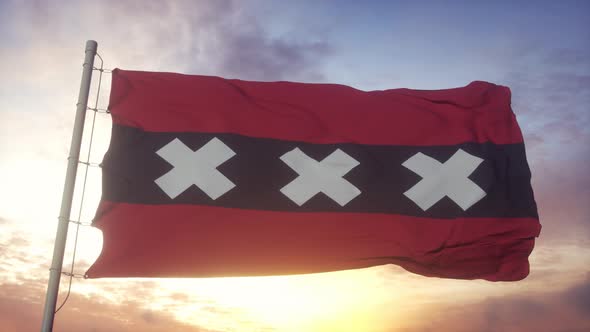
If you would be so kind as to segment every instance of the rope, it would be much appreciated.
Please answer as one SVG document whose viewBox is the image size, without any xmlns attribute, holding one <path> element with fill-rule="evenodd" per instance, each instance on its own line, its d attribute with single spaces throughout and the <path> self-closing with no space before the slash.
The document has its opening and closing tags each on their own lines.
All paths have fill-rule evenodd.
<svg viewBox="0 0 590 332">
<path fill-rule="evenodd" d="M 99 53 L 96 53 L 96 56 L 100 59 L 101 63 L 100 68 L 96 67 L 93 66 L 93 70 L 99 71 L 101 73 L 111 73 L 114 71 L 110 69 L 107 69 L 103 68 L 103 60 Z"/>
<path fill-rule="evenodd" d="M 88 167 L 100 167 L 100 163 L 96 163 L 80 161 L 77 163 L 85 165 Z"/>
<path fill-rule="evenodd" d="M 87 110 L 90 110 L 94 112 L 99 113 L 109 114 L 111 112 L 107 109 L 103 109 L 87 107 Z"/>
<path fill-rule="evenodd" d="M 112 70 L 108 69 L 99 68 L 95 67 L 93 67 L 93 70 L 100 71 L 98 72 L 105 73 L 112 73 Z M 97 54 L 98 56 L 98 53 Z"/>
<path fill-rule="evenodd" d="M 73 220 L 69 220 L 69 222 L 70 222 L 77 225 L 84 226 L 91 226 L 93 225 L 89 222 L 84 222 Z"/>
<path fill-rule="evenodd" d="M 99 71 L 99 78 L 94 108 L 86 108 L 89 109 L 94 110 L 92 121 L 88 151 L 85 161 L 80 161 L 78 162 L 86 166 L 84 176 L 82 191 L 77 221 L 68 220 L 76 225 L 75 237 L 71 267 L 69 272 L 60 272 L 65 276 L 69 277 L 67 294 L 63 301 L 55 311 L 56 314 L 66 303 L 71 293 L 72 281 L 74 277 L 85 277 L 85 275 L 77 274 L 74 273 L 75 260 L 80 226 L 85 226 L 87 225 L 80 222 L 83 206 L 85 195 L 89 166 L 99 165 L 95 163 L 90 163 L 90 158 L 92 147 L 97 112 L 99 113 L 98 105 L 102 80 L 102 75 L 105 70 L 103 67 L 103 59 L 98 53 L 96 54 L 100 60 L 100 68 L 92 68 Z M 109 69 L 108 72 L 112 72 Z"/>
<path fill-rule="evenodd" d="M 63 275 L 68 276 L 72 278 L 86 278 L 86 275 L 82 274 L 78 274 L 66 272 L 61 272 Z"/>
</svg>

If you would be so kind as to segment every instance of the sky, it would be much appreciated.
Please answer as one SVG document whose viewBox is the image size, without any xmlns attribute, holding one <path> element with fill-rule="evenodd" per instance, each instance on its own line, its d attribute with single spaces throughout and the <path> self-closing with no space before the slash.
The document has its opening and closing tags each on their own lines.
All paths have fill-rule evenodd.
<svg viewBox="0 0 590 332">
<path fill-rule="evenodd" d="M 457 331 L 590 331 L 590 171 L 590 1 L 271 1 L 265 0 L 171 1 L 110 0 L 104 1 L 28 1 L 0 0 L 0 240 L 0 331 L 39 331 L 57 223 L 86 40 L 95 39 L 105 68 L 176 72 L 265 81 L 329 82 L 349 85 L 365 91 L 394 88 L 439 89 L 463 86 L 474 80 L 485 80 L 512 88 L 512 106 L 523 132 L 542 229 L 531 257 L 531 274 L 523 281 L 499 283 L 431 278 L 415 275 L 391 265 L 356 270 L 293 276 L 195 279 L 73 279 L 70 298 L 56 316 L 55 331 L 268 331 L 373 331 L 378 332 Z M 79 209 L 84 168 L 79 170 L 72 218 L 89 223 L 100 198 L 100 169 L 89 168 L 83 207 Z M 84 225 L 79 230 L 74 272 L 82 274 L 98 255 L 102 241 L 100 232 Z M 111 122 L 107 115 L 97 114 L 90 162 L 99 163 L 108 145 Z M 91 101 L 102 108 L 107 107 L 110 77 L 104 73 L 99 94 L 95 72 Z M 70 269 L 76 228 L 71 225 L 64 267 Z M 63 277 L 58 305 L 64 299 L 69 280 Z M 82 155 L 87 156 L 90 130 L 86 131 Z M 90 129 L 91 112 L 85 128 Z"/>
</svg>

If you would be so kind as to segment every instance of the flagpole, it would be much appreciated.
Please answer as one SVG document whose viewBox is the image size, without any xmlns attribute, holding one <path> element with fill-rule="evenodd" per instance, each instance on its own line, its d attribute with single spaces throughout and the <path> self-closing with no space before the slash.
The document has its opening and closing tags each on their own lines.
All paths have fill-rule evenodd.
<svg viewBox="0 0 590 332">
<path fill-rule="evenodd" d="M 47 290 L 41 330 L 43 332 L 52 332 L 54 319 L 64 255 L 73 197 L 78 163 L 89 94 L 94 63 L 95 56 L 97 52 L 97 42 L 89 39 L 86 43 L 85 56 L 76 112 L 64 187 L 60 212 L 58 220 L 58 224 L 50 273 Z"/>
</svg>

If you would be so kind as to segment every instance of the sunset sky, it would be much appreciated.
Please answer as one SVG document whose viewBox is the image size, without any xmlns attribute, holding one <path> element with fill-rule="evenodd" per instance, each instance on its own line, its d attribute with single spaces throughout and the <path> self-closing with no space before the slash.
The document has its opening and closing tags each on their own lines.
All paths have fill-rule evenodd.
<svg viewBox="0 0 590 332">
<path fill-rule="evenodd" d="M 0 292 L 0 332 L 39 331 L 60 204 L 86 40 L 95 39 L 106 68 L 176 72 L 265 81 L 329 82 L 349 85 L 365 91 L 394 88 L 439 89 L 464 86 L 477 79 L 511 87 L 512 105 L 523 132 L 543 231 L 530 258 L 531 274 L 519 282 L 464 281 L 422 277 L 391 265 L 358 270 L 296 276 L 194 279 L 74 279 L 69 300 L 56 317 L 55 331 L 208 331 L 293 331 L 409 332 L 428 331 L 590 331 L 590 1 L 312 1 L 228 0 L 178 1 L 118 0 L 98 1 L 34 1 L 0 0 Z M 75 273 L 83 273 L 99 254 L 102 243 L 101 233 L 90 227 L 80 227 Z M 90 167 L 81 221 L 90 223 L 100 197 L 100 169 Z M 98 114 L 90 160 L 99 163 L 108 145 L 111 122 L 109 116 Z M 111 78 L 105 73 L 98 106 L 106 108 Z M 75 229 L 72 224 L 64 265 L 70 267 Z M 78 182 L 72 218 L 77 219 L 82 181 Z M 67 278 L 62 278 L 60 304 L 68 287 Z M 97 78 L 95 74 L 92 97 L 96 97 Z M 81 155 L 87 154 L 88 135 Z M 79 169 L 79 181 L 84 175 L 84 168 Z"/>
</svg>

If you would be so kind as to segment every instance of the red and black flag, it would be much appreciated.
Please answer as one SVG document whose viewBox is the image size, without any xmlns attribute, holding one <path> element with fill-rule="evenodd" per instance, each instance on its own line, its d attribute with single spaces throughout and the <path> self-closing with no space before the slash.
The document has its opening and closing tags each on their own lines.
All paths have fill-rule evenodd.
<svg viewBox="0 0 590 332">
<path fill-rule="evenodd" d="M 87 273 L 88 277 L 208 277 L 312 273 L 393 264 L 422 275 L 462 279 L 519 280 L 529 273 L 528 258 L 540 229 L 522 135 L 510 106 L 510 89 L 485 82 L 474 82 L 463 88 L 432 91 L 401 89 L 366 92 L 342 85 L 281 82 L 253 82 L 216 77 L 114 70 L 109 107 L 113 121 L 111 144 L 103 160 L 103 194 L 93 225 L 103 232 L 103 250 Z"/>
</svg>

